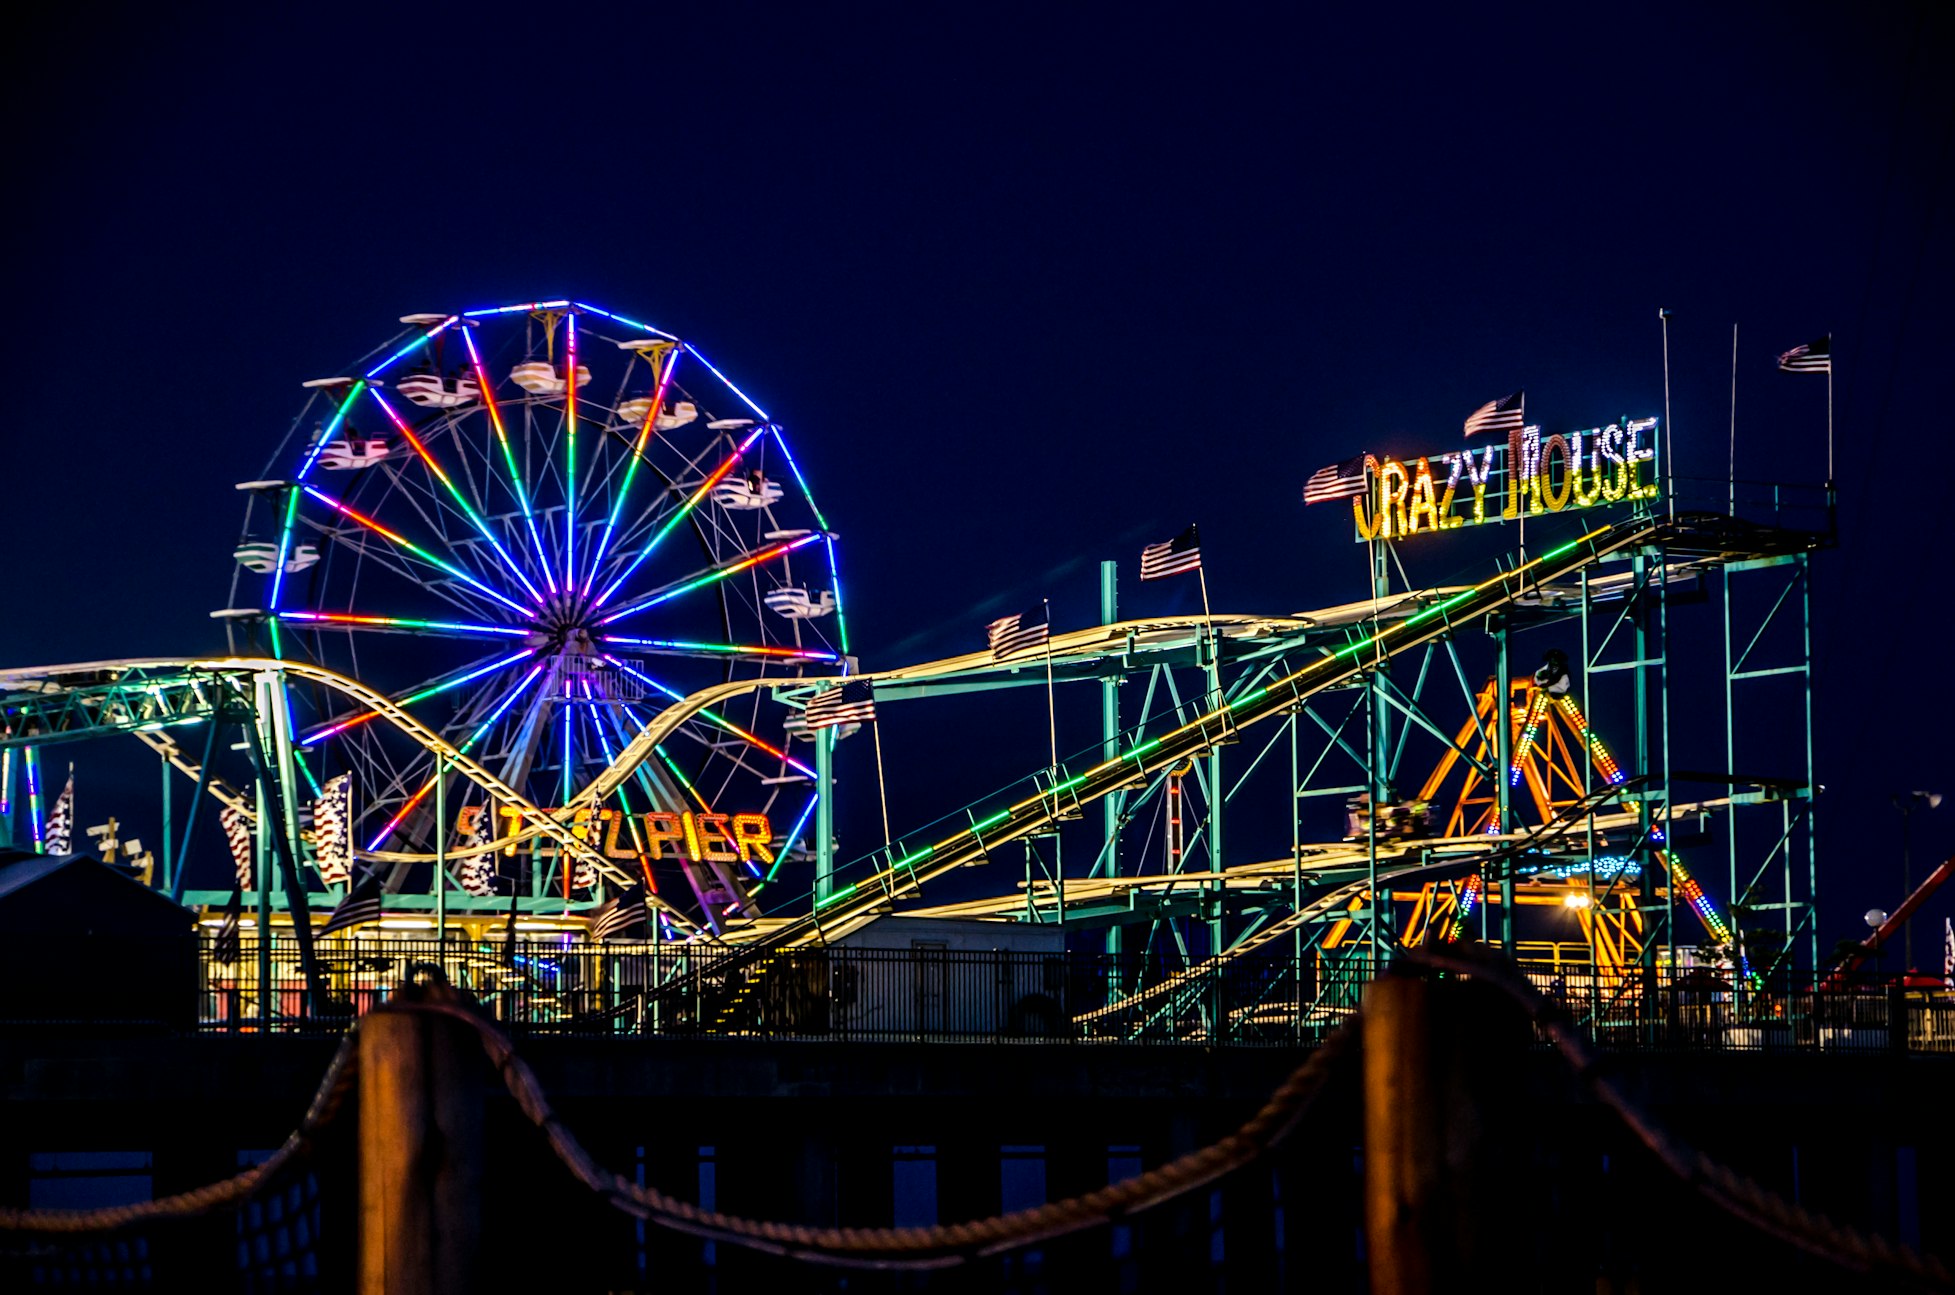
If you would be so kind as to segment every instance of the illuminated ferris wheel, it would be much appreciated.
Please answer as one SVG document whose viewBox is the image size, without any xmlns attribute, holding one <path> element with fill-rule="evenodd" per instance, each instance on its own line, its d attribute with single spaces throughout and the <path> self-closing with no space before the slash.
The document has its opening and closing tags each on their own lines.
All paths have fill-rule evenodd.
<svg viewBox="0 0 1955 1295">
<path fill-rule="evenodd" d="M 307 382 L 308 401 L 250 497 L 227 611 L 234 646 L 315 662 L 381 690 L 539 806 L 567 806 L 656 711 L 691 692 L 728 679 L 841 672 L 848 649 L 832 536 L 778 424 L 686 341 L 583 302 L 553 301 L 403 318 L 405 329 L 342 375 Z M 755 911 L 754 896 L 795 850 L 813 804 L 811 758 L 791 752 L 786 710 L 755 689 L 737 703 L 704 711 L 660 747 L 584 829 L 629 876 L 642 873 L 662 898 L 712 921 Z M 302 772 L 317 784 L 351 773 L 353 845 L 402 889 L 426 884 L 408 856 L 428 855 L 445 829 L 450 850 L 493 835 L 452 773 L 439 792 L 432 755 L 325 690 L 292 694 Z M 456 870 L 449 884 L 476 895 L 592 891 L 598 880 L 491 857 Z"/>
</svg>

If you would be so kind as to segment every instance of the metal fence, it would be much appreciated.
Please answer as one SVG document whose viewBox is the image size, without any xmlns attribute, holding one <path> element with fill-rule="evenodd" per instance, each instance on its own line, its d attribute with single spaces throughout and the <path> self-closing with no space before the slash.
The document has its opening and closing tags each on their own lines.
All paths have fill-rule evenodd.
<svg viewBox="0 0 1955 1295">
<path fill-rule="evenodd" d="M 811 948 L 759 956 L 670 945 L 519 942 L 514 947 L 395 940 L 320 950 L 321 992 L 309 989 L 289 942 L 273 941 L 267 994 L 260 994 L 258 947 L 248 939 L 232 962 L 203 958 L 198 1021 L 203 1031 L 332 1033 L 379 1003 L 411 972 L 435 967 L 514 1031 L 589 1037 L 704 1036 L 845 1041 L 956 1042 L 1060 1041 L 1211 1046 L 1292 1046 L 1312 1043 L 1355 1011 L 1370 973 L 1367 967 L 1265 957 L 1234 959 L 1217 969 L 1188 969 L 1158 956 L 911 949 Z M 1607 1047 L 1617 1050 L 1864 1053 L 1955 1052 L 1955 994 L 1899 987 L 1736 989 L 1692 969 L 1679 976 L 1653 969 L 1634 976 L 1593 976 L 1578 968 L 1523 965 L 1531 978 Z"/>
</svg>

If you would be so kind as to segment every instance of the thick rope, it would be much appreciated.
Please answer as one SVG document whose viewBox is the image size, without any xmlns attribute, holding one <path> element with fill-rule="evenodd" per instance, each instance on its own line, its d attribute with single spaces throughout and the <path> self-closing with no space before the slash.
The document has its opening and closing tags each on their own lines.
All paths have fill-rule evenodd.
<svg viewBox="0 0 1955 1295">
<path fill-rule="evenodd" d="M 350 1030 L 336 1052 L 301 1123 L 269 1158 L 226 1179 L 171 1196 L 126 1205 L 84 1210 L 28 1210 L 0 1207 L 0 1230 L 54 1234 L 78 1234 L 110 1231 L 144 1223 L 190 1219 L 221 1209 L 239 1206 L 273 1181 L 287 1166 L 308 1155 L 316 1139 L 340 1112 L 358 1074 L 357 1035 Z"/>
<path fill-rule="evenodd" d="M 1855 1272 L 1903 1277 L 1923 1289 L 1955 1291 L 1955 1278 L 1941 1262 L 1874 1233 L 1861 1232 L 1799 1206 L 1688 1145 L 1663 1128 L 1652 1115 L 1634 1105 L 1601 1071 L 1602 1057 L 1571 1016 L 1506 961 L 1459 946 L 1399 950 L 1400 962 L 1434 970 L 1462 973 L 1485 981 L 1514 999 L 1546 1035 L 1588 1091 L 1615 1114 L 1675 1177 L 1722 1210 L 1775 1238 Z"/>
</svg>

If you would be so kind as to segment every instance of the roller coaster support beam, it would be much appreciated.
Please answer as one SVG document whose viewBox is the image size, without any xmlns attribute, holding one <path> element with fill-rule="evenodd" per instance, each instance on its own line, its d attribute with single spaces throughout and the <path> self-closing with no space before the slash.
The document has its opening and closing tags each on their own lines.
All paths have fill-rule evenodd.
<svg viewBox="0 0 1955 1295">
<path fill-rule="evenodd" d="M 193 840 L 199 809 L 206 798 L 204 794 L 211 779 L 218 738 L 227 718 L 227 708 L 221 699 L 207 720 L 207 736 L 202 760 L 198 768 L 197 782 L 193 791 L 180 845 L 170 878 L 169 895 L 173 902 L 182 903 L 187 873 L 187 861 Z M 228 693 L 227 684 L 218 678 L 212 685 L 222 696 Z"/>
<path fill-rule="evenodd" d="M 835 845 L 834 834 L 834 784 L 833 761 L 837 730 L 831 726 L 817 730 L 814 735 L 816 779 L 815 842 L 815 865 L 814 896 L 817 904 L 830 897 L 834 888 Z"/>
<path fill-rule="evenodd" d="M 1120 822 L 1125 797 L 1117 793 L 1101 799 L 1103 843 L 1099 865 L 1108 877 L 1120 876 Z M 1115 676 L 1105 676 L 1101 681 L 1102 759 L 1118 759 L 1121 733 L 1119 696 L 1120 680 Z M 1100 623 L 1110 625 L 1118 622 L 1117 576 L 1119 565 L 1118 561 L 1102 561 L 1100 569 Z M 1123 952 L 1123 926 L 1114 922 L 1105 932 L 1105 950 L 1109 955 Z M 1124 992 L 1117 986 L 1110 986 L 1110 994 Z M 1118 975 L 1117 965 L 1112 974 Z"/>
<path fill-rule="evenodd" d="M 317 963 L 306 888 L 299 867 L 297 810 L 294 783 L 290 726 L 282 678 L 271 671 L 254 676 L 254 695 L 258 709 L 258 723 L 245 725 L 260 790 L 258 828 L 261 856 L 267 839 L 278 864 L 311 1005 L 324 1002 L 326 986 Z M 265 970 L 270 954 L 269 891 L 265 874 L 259 876 L 260 995 L 263 1014 L 270 1018 L 271 987 Z M 271 729 L 271 752 L 266 751 L 263 727 Z"/>
<path fill-rule="evenodd" d="M 1495 724 L 1497 760 L 1496 796 L 1497 832 L 1503 835 L 1511 830 L 1513 743 L 1510 636 L 1504 614 L 1495 632 L 1497 660 L 1496 700 L 1491 718 Z M 1511 863 L 1504 869 L 1500 879 L 1500 941 L 1503 954 L 1511 959 L 1515 952 L 1514 918 L 1516 905 Z"/>
</svg>

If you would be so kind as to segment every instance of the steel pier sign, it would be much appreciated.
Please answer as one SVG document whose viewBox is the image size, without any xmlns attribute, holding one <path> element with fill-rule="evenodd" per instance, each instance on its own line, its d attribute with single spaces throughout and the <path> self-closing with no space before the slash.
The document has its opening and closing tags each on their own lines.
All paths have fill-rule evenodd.
<svg viewBox="0 0 1955 1295">
<path fill-rule="evenodd" d="M 1539 426 L 1526 426 L 1509 433 L 1506 443 L 1403 460 L 1366 456 L 1367 489 L 1351 499 L 1359 541 L 1394 539 L 1474 525 L 1658 497 L 1655 466 L 1658 419 L 1647 418 L 1543 437 Z"/>
</svg>

